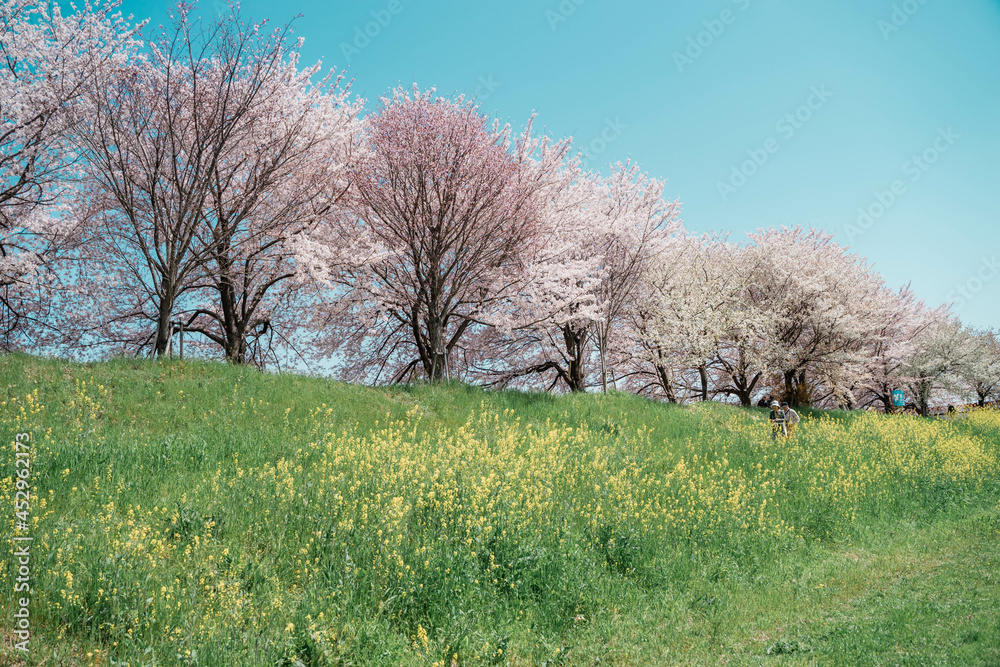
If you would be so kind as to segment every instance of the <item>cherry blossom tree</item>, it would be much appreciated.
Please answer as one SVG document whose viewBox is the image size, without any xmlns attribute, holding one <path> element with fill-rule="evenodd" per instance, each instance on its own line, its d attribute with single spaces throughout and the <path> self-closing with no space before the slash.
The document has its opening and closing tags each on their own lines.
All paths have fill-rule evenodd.
<svg viewBox="0 0 1000 667">
<path fill-rule="evenodd" d="M 356 367 L 370 379 L 389 377 L 398 381 L 419 370 L 431 381 L 443 380 L 451 370 L 452 355 L 466 337 L 498 316 L 500 305 L 524 285 L 524 269 L 541 239 L 537 200 L 549 183 L 548 174 L 559 166 L 567 147 L 533 135 L 530 124 L 521 136 L 483 117 L 473 102 L 460 98 L 449 100 L 416 89 L 396 89 L 366 121 L 365 147 L 352 164 L 354 229 L 332 226 L 327 238 L 353 237 L 350 252 L 331 252 L 332 280 L 342 286 L 327 322 L 336 348 L 366 362 Z"/>
<path fill-rule="evenodd" d="M 275 332 L 286 346 L 302 322 L 297 311 L 303 305 L 297 278 L 302 274 L 295 261 L 309 245 L 305 240 L 327 217 L 343 215 L 339 207 L 349 188 L 347 164 L 360 136 L 359 120 L 360 102 L 350 100 L 348 86 L 339 87 L 340 80 L 329 76 L 314 85 L 310 79 L 318 73 L 319 65 L 299 71 L 294 51 L 285 62 L 274 64 L 274 71 L 235 80 L 233 86 L 260 86 L 260 91 L 251 97 L 243 121 L 233 129 L 222 158 L 211 165 L 207 199 L 199 231 L 201 245 L 210 249 L 210 258 L 204 267 L 205 277 L 216 297 L 212 301 L 185 314 L 187 330 L 202 334 L 221 348 L 227 359 L 237 363 L 255 362 L 263 366 L 265 354 L 273 356 L 273 347 L 260 344 L 266 334 L 270 342 Z M 268 55 L 280 57 L 276 50 Z"/>
<path fill-rule="evenodd" d="M 974 342 L 974 349 L 969 362 L 963 372 L 963 377 L 968 387 L 974 394 L 978 403 L 982 407 L 991 399 L 1000 400 L 1000 338 L 995 330 L 972 331 Z"/>
<path fill-rule="evenodd" d="M 917 335 L 913 352 L 907 359 L 902 372 L 909 380 L 908 387 L 920 414 L 925 416 L 929 415 L 930 405 L 936 393 L 958 394 L 961 390 L 962 376 L 978 356 L 977 342 L 970 332 L 953 316 L 936 311 L 930 314 L 930 320 L 925 328 Z"/>
<path fill-rule="evenodd" d="M 581 173 L 577 160 L 570 158 L 563 167 L 561 184 L 549 190 L 541 202 L 539 216 L 544 242 L 539 244 L 526 269 L 524 285 L 503 310 L 505 318 L 497 322 L 491 347 L 494 351 L 478 368 L 492 385 L 506 386 L 512 383 L 530 387 L 533 379 L 553 371 L 550 389 L 562 382 L 570 391 L 584 391 L 587 382 L 585 368 L 593 350 L 591 344 L 592 326 L 601 316 L 601 306 L 595 294 L 601 281 L 600 258 L 589 252 L 585 242 L 592 232 L 594 221 L 601 219 L 601 185 L 597 176 Z"/>
<path fill-rule="evenodd" d="M 571 391 L 580 392 L 590 387 L 589 364 L 595 354 L 601 370 L 600 386 L 607 390 L 608 362 L 628 309 L 640 290 L 641 278 L 649 261 L 666 250 L 674 234 L 680 232 L 679 203 L 663 201 L 663 183 L 650 178 L 633 164 L 617 164 L 609 177 L 578 173 L 573 183 L 551 200 L 545 211 L 546 247 L 559 251 L 538 257 L 532 266 L 533 286 L 512 303 L 509 351 L 503 356 L 511 361 L 502 376 L 505 383 L 539 374 L 553 373 L 552 387 L 561 382 Z"/>
<path fill-rule="evenodd" d="M 658 395 L 673 403 L 682 402 L 687 377 L 692 369 L 705 368 L 706 359 L 716 355 L 723 328 L 720 318 L 725 314 L 727 303 L 734 297 L 727 281 L 712 238 L 678 234 L 669 250 L 658 255 L 646 268 L 638 295 L 629 308 L 628 343 L 619 355 L 627 370 L 623 378 L 628 386 L 638 393 Z"/>
<path fill-rule="evenodd" d="M 706 329 L 708 333 L 719 332 L 714 359 L 709 363 L 717 379 L 716 393 L 737 398 L 742 406 L 749 407 L 765 376 L 771 369 L 768 353 L 775 334 L 774 312 L 763 305 L 758 295 L 761 267 L 754 247 L 734 246 L 727 243 L 716 243 L 711 247 L 712 261 L 716 266 L 715 281 L 719 293 L 713 306 L 716 327 Z"/>
<path fill-rule="evenodd" d="M 67 269 L 56 267 L 76 241 L 79 221 L 67 201 L 77 178 L 76 153 L 69 138 L 74 127 L 75 110 L 86 90 L 93 85 L 99 70 L 124 58 L 138 46 L 131 26 L 117 12 L 118 2 L 88 2 L 64 15 L 58 5 L 27 0 L 0 0 L 0 330 L 5 348 L 10 349 L 15 337 L 22 335 L 35 344 L 45 344 L 52 336 L 39 337 L 44 333 L 55 333 L 49 301 L 56 286 L 62 283 Z"/>
<path fill-rule="evenodd" d="M 307 82 L 313 70 L 298 72 L 288 24 L 268 32 L 263 24 L 246 24 L 235 10 L 202 27 L 191 17 L 191 6 L 178 4 L 169 27 L 161 29 L 144 55 L 105 70 L 106 80 L 87 97 L 88 109 L 77 136 L 85 149 L 89 181 L 88 202 L 94 213 L 84 257 L 90 292 L 104 310 L 98 333 L 103 342 L 165 354 L 176 317 L 185 312 L 190 327 L 217 343 L 231 360 L 245 361 L 247 337 L 264 326 L 258 312 L 268 290 L 290 273 L 271 252 L 286 255 L 283 244 L 289 228 L 302 220 L 313 205 L 317 213 L 333 195 L 325 176 L 313 184 L 305 179 L 332 170 L 305 169 L 305 155 L 326 149 L 328 138 L 343 129 L 322 127 L 341 98 L 335 91 L 325 98 L 325 82 L 314 87 Z"/>
<path fill-rule="evenodd" d="M 870 307 L 883 285 L 881 278 L 862 257 L 850 253 L 823 231 L 782 228 L 765 230 L 749 235 L 756 272 L 754 283 L 746 293 L 756 307 L 768 312 L 774 326 L 773 337 L 768 342 L 769 365 L 782 374 L 785 398 L 792 405 L 812 402 L 808 374 L 828 377 L 837 370 L 857 363 L 864 342 L 879 323 L 877 317 L 869 317 Z"/>
<path fill-rule="evenodd" d="M 607 363 L 613 336 L 621 331 L 623 317 L 639 294 L 643 277 L 649 264 L 664 254 L 682 231 L 679 200 L 668 202 L 663 199 L 664 183 L 650 178 L 633 163 L 617 164 L 606 183 L 603 199 L 605 207 L 599 220 L 607 222 L 603 233 L 590 240 L 594 256 L 601 258 L 601 279 L 595 291 L 595 297 L 601 309 L 601 317 L 595 321 L 595 341 L 600 355 L 602 388 L 606 392 L 609 369 Z"/>
<path fill-rule="evenodd" d="M 857 385 L 854 393 L 859 396 L 858 404 L 862 406 L 870 405 L 872 401 L 881 404 L 884 411 L 890 413 L 895 411 L 892 392 L 903 387 L 913 380 L 904 374 L 908 359 L 913 355 L 916 349 L 916 339 L 933 320 L 942 316 L 944 311 L 932 312 L 913 293 L 907 286 L 897 291 L 885 288 L 873 298 L 874 312 L 878 313 L 878 323 L 862 347 L 862 359 L 857 374 Z"/>
<path fill-rule="evenodd" d="M 715 239 L 689 239 L 689 249 L 648 273 L 644 301 L 633 313 L 633 326 L 643 352 L 633 353 L 637 375 L 656 381 L 646 385 L 675 400 L 684 388 L 702 400 L 719 395 L 735 396 L 744 407 L 751 405 L 755 394 L 765 388 L 772 374 L 779 372 L 786 397 L 849 406 L 856 402 L 853 393 L 863 382 L 871 352 L 862 348 L 890 336 L 892 308 L 899 301 L 872 270 L 820 232 L 782 229 L 750 235 L 747 243 L 738 246 Z"/>
<path fill-rule="evenodd" d="M 675 245 L 675 250 L 654 263 L 646 276 L 644 294 L 632 312 L 632 327 L 637 344 L 632 355 L 632 374 L 647 383 L 641 386 L 678 403 L 690 397 L 705 401 L 718 396 L 732 396 L 748 407 L 770 369 L 768 354 L 774 333 L 772 314 L 754 298 L 759 280 L 758 260 L 753 246 L 741 246 L 714 236 L 701 237 L 689 235 Z"/>
<path fill-rule="evenodd" d="M 494 385 L 541 386 L 578 391 L 617 385 L 674 402 L 725 397 L 748 406 L 772 378 L 788 402 L 850 407 L 878 404 L 891 411 L 893 389 L 906 386 L 924 415 L 936 395 L 972 392 L 983 405 L 1000 386 L 997 333 L 970 331 L 943 308 L 929 309 L 909 289 L 891 290 L 868 262 L 818 230 L 762 229 L 741 244 L 684 233 L 677 203 L 664 198 L 664 185 L 631 163 L 613 165 L 608 176 L 583 171 L 568 144 L 487 120 L 472 101 L 437 97 L 433 90 L 397 89 L 367 118 L 341 77 L 301 65 L 289 24 L 273 30 L 241 20 L 238 10 L 201 25 L 183 3 L 143 49 L 136 29 L 118 14 L 115 0 L 90 2 L 64 15 L 57 5 L 25 0 L 0 1 L 0 347 L 94 343 L 95 349 L 167 352 L 176 320 L 231 362 L 264 364 L 277 358 L 276 345 L 313 344 L 315 356 L 334 355 L 350 379 L 378 382 L 463 375 Z"/>
</svg>

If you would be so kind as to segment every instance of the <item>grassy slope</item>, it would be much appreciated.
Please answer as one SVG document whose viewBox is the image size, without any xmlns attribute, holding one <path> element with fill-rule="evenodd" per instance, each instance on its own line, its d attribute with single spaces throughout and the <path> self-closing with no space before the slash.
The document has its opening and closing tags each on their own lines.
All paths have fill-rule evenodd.
<svg viewBox="0 0 1000 667">
<path fill-rule="evenodd" d="M 536 539 L 532 558 L 556 569 L 525 570 L 536 579 L 518 595 L 498 595 L 481 587 L 440 599 L 442 608 L 381 613 L 394 602 L 377 590 L 332 604 L 323 592 L 345 584 L 321 584 L 288 566 L 297 546 L 260 532 L 276 525 L 258 518 L 257 495 L 223 491 L 218 501 L 196 493 L 217 470 L 223 481 L 235 478 L 237 469 L 264 470 L 332 432 L 351 431 L 362 441 L 392 421 L 406 422 L 416 438 L 459 430 L 473 415 L 496 412 L 526 435 L 545 424 L 583 427 L 595 446 L 621 447 L 621 438 L 647 428 L 649 446 L 637 454 L 650 474 L 667 474 L 682 452 L 716 457 L 726 423 L 736 418 L 747 430 L 725 437 L 732 466 L 751 475 L 767 444 L 749 414 L 719 406 L 677 408 L 622 395 L 557 397 L 506 392 L 489 393 L 461 386 L 371 389 L 294 376 L 262 376 L 251 370 L 208 364 L 117 361 L 85 366 L 11 356 L 0 358 L 0 397 L 5 430 L 31 426 L 39 452 L 33 479 L 46 506 L 33 502 L 36 581 L 45 608 L 33 608 L 36 637 L 28 664 L 108 664 L 109 657 L 141 664 L 291 664 L 291 655 L 323 665 L 315 645 L 276 619 L 312 622 L 318 609 L 336 607 L 336 640 L 327 636 L 328 657 L 358 664 L 433 664 L 457 653 L 459 664 L 488 664 L 483 642 L 506 649 L 493 663 L 532 664 L 1000 664 L 1000 496 L 994 468 L 983 484 L 943 483 L 905 497 L 863 505 L 855 521 L 839 521 L 837 506 L 818 519 L 803 503 L 785 514 L 798 524 L 794 538 L 692 539 L 668 557 L 655 552 L 671 542 L 648 542 L 633 568 L 616 568 L 607 546 L 597 548 L 570 525 L 566 533 L 581 544 L 569 565 L 547 537 Z M 154 632 L 125 634 L 130 606 L 141 606 L 156 575 L 130 580 L 131 565 L 118 570 L 122 598 L 96 598 L 94 572 L 114 569 L 109 556 L 128 558 L 98 539 L 93 518 L 112 496 L 119 507 L 172 508 L 143 540 L 164 536 L 182 545 L 196 532 L 210 555 L 233 550 L 231 572 L 255 602 L 267 592 L 297 605 L 282 616 L 258 612 L 261 625 L 216 633 L 208 644 L 182 622 L 196 614 L 209 616 L 209 607 L 195 600 L 174 615 L 183 636 L 168 644 Z M 58 601 L 66 570 L 75 572 L 82 598 Z M 320 514 L 303 514 L 301 533 L 288 528 L 289 542 L 315 531 Z M 226 520 L 226 532 L 205 530 L 197 523 L 213 512 Z M 18 414 L 27 393 L 38 390 L 34 416 Z M 10 561 L 0 594 L 8 624 Z M 421 618 L 430 630 L 426 644 L 412 631 Z M 58 561 L 53 554 L 60 548 L 78 553 L 76 561 Z M 0 664 L 19 658 L 7 645 L 0 649 Z M 984 436 L 994 456 L 1000 450 L 995 431 Z M 326 555 L 329 571 L 344 566 L 336 555 Z M 6 543 L 12 526 L 5 521 L 2 537 Z"/>
</svg>

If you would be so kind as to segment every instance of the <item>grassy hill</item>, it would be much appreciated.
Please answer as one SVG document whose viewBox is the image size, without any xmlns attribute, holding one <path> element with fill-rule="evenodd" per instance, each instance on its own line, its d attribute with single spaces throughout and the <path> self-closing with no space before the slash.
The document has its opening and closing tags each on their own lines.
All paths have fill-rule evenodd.
<svg viewBox="0 0 1000 667">
<path fill-rule="evenodd" d="M 805 414 L 796 439 L 771 441 L 764 413 L 708 404 L 677 408 L 622 394 L 575 396 L 490 392 L 463 386 L 368 388 L 209 363 L 128 361 L 82 365 L 16 355 L 0 357 L 0 420 L 8 441 L 0 483 L 6 511 L 0 536 L 8 546 L 15 531 L 15 433 L 31 432 L 31 642 L 28 656 L 13 648 L 16 560 L 8 548 L 1 562 L 0 595 L 4 619 L 0 663 L 66 665 L 309 665 L 1000 664 L 1000 412 L 981 412 L 957 422 L 839 413 Z"/>
</svg>

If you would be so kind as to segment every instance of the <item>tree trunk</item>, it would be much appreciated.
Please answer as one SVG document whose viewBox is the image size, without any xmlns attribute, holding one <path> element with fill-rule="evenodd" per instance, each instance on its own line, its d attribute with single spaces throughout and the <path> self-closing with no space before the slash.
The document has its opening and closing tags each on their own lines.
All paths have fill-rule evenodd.
<svg viewBox="0 0 1000 667">
<path fill-rule="evenodd" d="M 172 332 L 172 327 L 171 318 L 174 302 L 174 296 L 171 289 L 166 289 L 164 297 L 160 300 L 158 313 L 156 339 L 154 347 L 154 353 L 157 358 L 164 356 L 167 351 L 168 345 Z"/>
<path fill-rule="evenodd" d="M 568 362 L 568 383 L 570 391 L 577 393 L 585 391 L 586 387 L 585 378 L 584 352 L 586 347 L 587 330 L 575 330 L 571 325 L 567 325 L 563 327 L 564 342 L 566 347 Z"/>
<path fill-rule="evenodd" d="M 752 389 L 748 387 L 748 383 L 744 380 L 746 379 L 741 377 L 739 382 L 734 382 L 734 389 L 736 390 L 736 394 L 740 401 L 742 407 L 749 408 L 747 407 L 752 407 Z"/>
<path fill-rule="evenodd" d="M 796 388 L 795 377 L 795 370 L 783 372 L 785 388 L 785 394 L 784 401 L 788 403 L 790 407 L 799 407 Z"/>
<path fill-rule="evenodd" d="M 569 367 L 570 387 L 571 391 L 577 393 L 585 391 L 584 370 L 582 361 L 578 359 L 574 359 L 570 361 Z"/>
<path fill-rule="evenodd" d="M 920 415 L 925 417 L 929 416 L 929 404 L 931 392 L 931 383 L 927 381 L 921 381 L 918 386 L 919 390 L 916 397 L 918 410 Z"/>
<path fill-rule="evenodd" d="M 752 398 L 753 392 L 760 378 L 760 373 L 756 374 L 752 380 L 748 380 L 745 372 L 732 373 L 730 377 L 732 381 L 732 391 L 739 399 L 742 407 L 752 407 Z"/>
<path fill-rule="evenodd" d="M 447 370 L 443 319 L 435 314 L 428 316 L 428 334 L 429 348 L 425 365 L 425 369 L 430 382 L 444 382 Z"/>
<path fill-rule="evenodd" d="M 723 365 L 732 384 L 733 393 L 739 398 L 742 407 L 752 407 L 752 399 L 753 393 L 761 377 L 761 373 L 757 372 L 752 379 L 747 378 L 747 373 L 750 368 L 745 359 L 745 352 L 741 346 L 739 349 L 739 364 L 735 366 L 725 363 Z"/>
<path fill-rule="evenodd" d="M 669 403 L 677 404 L 678 402 L 671 378 L 670 377 L 669 371 L 664 365 L 656 365 L 655 368 L 659 383 Z"/>
<path fill-rule="evenodd" d="M 700 393 L 702 402 L 708 402 L 708 384 L 707 367 L 703 362 L 698 368 L 701 385 L 701 391 Z"/>
<path fill-rule="evenodd" d="M 602 344 L 599 351 L 600 353 L 601 366 L 602 376 L 602 391 L 606 394 L 608 390 L 607 383 L 607 373 L 606 360 L 604 347 Z"/>
<path fill-rule="evenodd" d="M 220 279 L 217 286 L 219 292 L 220 304 L 223 316 L 222 331 L 224 342 L 224 349 L 227 361 L 237 364 L 246 364 L 246 356 L 245 324 L 237 312 L 237 299 L 231 277 L 231 263 L 226 255 L 220 252 L 217 256 Z"/>
</svg>

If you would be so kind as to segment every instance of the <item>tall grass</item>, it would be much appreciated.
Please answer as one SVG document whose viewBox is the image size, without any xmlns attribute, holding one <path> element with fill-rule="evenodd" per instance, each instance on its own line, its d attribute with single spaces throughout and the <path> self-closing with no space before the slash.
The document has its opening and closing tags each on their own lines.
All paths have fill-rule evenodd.
<svg viewBox="0 0 1000 667">
<path fill-rule="evenodd" d="M 719 592 L 766 587 L 777 575 L 776 563 L 806 562 L 816 543 L 850 539 L 868 527 L 900 520 L 928 520 L 957 506 L 997 508 L 1000 414 L 985 412 L 959 422 L 844 414 L 806 416 L 794 440 L 770 440 L 764 413 L 708 404 L 680 408 L 624 395 L 558 397 L 451 386 L 373 389 L 213 364 L 116 361 L 84 366 L 8 355 L 0 360 L 0 422 L 5 433 L 33 433 L 33 623 L 42 643 L 72 647 L 76 659 L 137 665 L 554 664 L 586 659 L 599 643 L 596 619 L 639 613 L 650 600 L 687 600 L 687 613 L 717 631 Z M 14 528 L 12 462 L 0 484 L 9 511 L 0 536 L 7 543 Z M 6 556 L 0 586 L 5 611 L 13 608 L 12 560 Z"/>
</svg>

